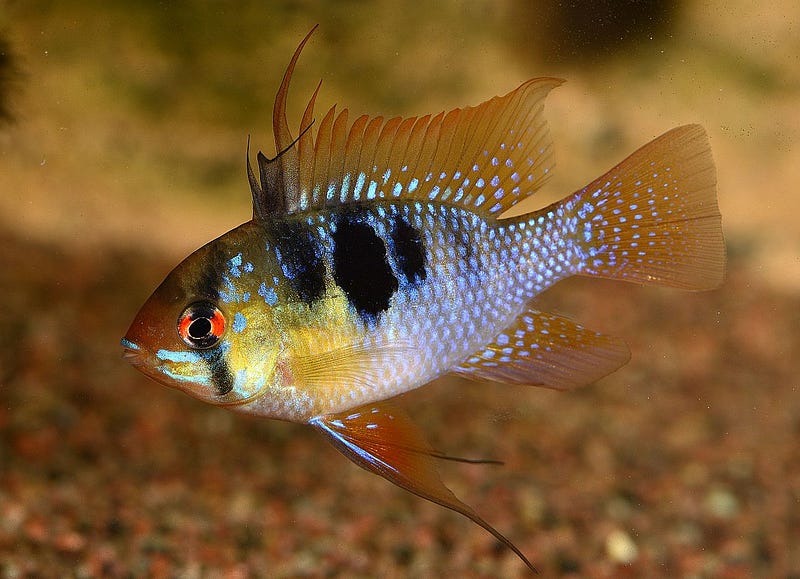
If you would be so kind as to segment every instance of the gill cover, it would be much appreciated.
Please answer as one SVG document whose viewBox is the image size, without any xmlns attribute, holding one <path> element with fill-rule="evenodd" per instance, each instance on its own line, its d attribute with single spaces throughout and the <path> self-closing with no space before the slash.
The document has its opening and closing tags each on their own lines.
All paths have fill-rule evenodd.
<svg viewBox="0 0 800 579">
<path fill-rule="evenodd" d="M 188 257 L 171 272 L 140 309 L 122 341 L 126 358 L 145 374 L 157 381 L 212 404 L 225 406 L 245 404 L 260 396 L 275 375 L 278 345 L 270 340 L 253 340 L 251 332 L 270 336 L 272 327 L 269 316 L 253 314 L 252 305 L 236 300 L 225 301 L 220 294 L 224 287 L 225 256 L 251 232 L 246 224 L 222 238 L 211 242 Z M 244 328 L 241 320 L 251 320 L 249 327 Z"/>
</svg>

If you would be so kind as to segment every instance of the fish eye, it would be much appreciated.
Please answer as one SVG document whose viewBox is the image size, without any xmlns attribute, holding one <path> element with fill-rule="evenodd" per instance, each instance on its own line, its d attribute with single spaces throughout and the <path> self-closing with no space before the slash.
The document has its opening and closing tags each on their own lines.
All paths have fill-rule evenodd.
<svg viewBox="0 0 800 579">
<path fill-rule="evenodd" d="M 213 304 L 206 302 L 197 302 L 186 307 L 178 320 L 177 329 L 180 336 L 187 345 L 194 349 L 206 349 L 215 346 L 219 341 L 225 329 L 225 318 L 222 312 Z"/>
</svg>

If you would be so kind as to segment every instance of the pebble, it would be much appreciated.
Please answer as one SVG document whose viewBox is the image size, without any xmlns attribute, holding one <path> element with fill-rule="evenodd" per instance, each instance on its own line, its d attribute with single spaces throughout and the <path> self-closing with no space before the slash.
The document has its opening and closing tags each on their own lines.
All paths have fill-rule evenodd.
<svg viewBox="0 0 800 579">
<path fill-rule="evenodd" d="M 735 495 L 726 489 L 722 488 L 715 488 L 710 490 L 705 499 L 705 507 L 709 513 L 719 518 L 728 519 L 735 517 L 739 511 L 739 502 Z"/>
<path fill-rule="evenodd" d="M 87 542 L 84 536 L 78 533 L 71 531 L 61 533 L 54 537 L 53 543 L 56 549 L 63 552 L 77 552 L 83 550 L 85 547 Z"/>
<path fill-rule="evenodd" d="M 615 530 L 610 533 L 606 540 L 606 551 L 609 558 L 614 562 L 627 565 L 633 563 L 638 557 L 638 548 L 628 533 L 620 530 Z"/>
</svg>

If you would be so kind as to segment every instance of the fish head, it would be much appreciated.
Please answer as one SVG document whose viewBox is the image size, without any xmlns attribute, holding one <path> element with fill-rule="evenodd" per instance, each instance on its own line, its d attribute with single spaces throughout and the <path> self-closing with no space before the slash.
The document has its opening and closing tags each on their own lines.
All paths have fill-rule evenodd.
<svg viewBox="0 0 800 579">
<path fill-rule="evenodd" d="M 190 255 L 173 270 L 142 306 L 121 342 L 125 359 L 150 378 L 218 406 L 240 406 L 252 404 L 270 390 L 283 385 L 287 377 L 278 369 L 282 346 L 271 302 L 274 289 L 266 287 L 262 280 L 275 278 L 270 269 L 278 266 L 259 243 L 255 224 L 248 223 L 211 242 Z"/>
</svg>

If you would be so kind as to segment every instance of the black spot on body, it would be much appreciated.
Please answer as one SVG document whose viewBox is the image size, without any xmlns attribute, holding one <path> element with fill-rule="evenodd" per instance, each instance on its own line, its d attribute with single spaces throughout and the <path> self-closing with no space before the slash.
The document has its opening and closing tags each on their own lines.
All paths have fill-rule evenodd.
<svg viewBox="0 0 800 579">
<path fill-rule="evenodd" d="M 388 263 L 385 243 L 368 224 L 357 221 L 354 216 L 340 219 L 333 237 L 334 244 L 333 259 L 333 275 L 336 282 L 344 291 L 348 299 L 362 318 L 369 323 L 373 323 L 379 314 L 387 310 L 392 296 L 398 288 L 399 284 Z"/>
<path fill-rule="evenodd" d="M 321 256 L 322 251 L 319 242 L 313 235 L 310 229 L 300 222 L 278 222 L 276 229 L 276 244 L 281 256 L 281 265 L 290 285 L 304 303 L 310 304 L 318 299 L 325 293 L 325 266 Z"/>
<path fill-rule="evenodd" d="M 418 284 L 425 280 L 427 276 L 425 251 L 419 231 L 398 215 L 395 220 L 391 235 L 394 248 L 394 257 L 399 270 L 409 283 Z"/>
</svg>

